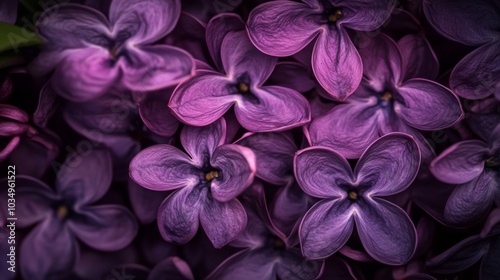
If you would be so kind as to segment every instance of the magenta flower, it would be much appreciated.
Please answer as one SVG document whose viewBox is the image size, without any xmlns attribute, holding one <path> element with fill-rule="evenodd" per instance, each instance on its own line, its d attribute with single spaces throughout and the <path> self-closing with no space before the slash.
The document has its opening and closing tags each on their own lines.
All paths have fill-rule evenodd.
<svg viewBox="0 0 500 280">
<path fill-rule="evenodd" d="M 418 51 L 413 44 L 396 42 L 384 35 L 380 35 L 375 38 L 369 40 L 360 51 L 363 60 L 365 77 L 361 85 L 352 96 L 343 103 L 336 106 L 326 114 L 313 120 L 309 128 L 311 144 L 333 148 L 346 158 L 358 158 L 363 150 L 380 136 L 392 132 L 403 132 L 414 136 L 419 142 L 424 159 L 429 160 L 433 158 L 433 152 L 418 130 L 438 130 L 452 126 L 462 119 L 463 113 L 459 100 L 450 90 L 430 80 L 419 78 L 403 79 L 409 73 L 420 73 L 417 69 L 421 64 L 417 61 L 408 61 L 402 58 L 401 52 Z"/>
<path fill-rule="evenodd" d="M 109 20 L 98 10 L 78 4 L 65 4 L 56 6 L 46 11 L 37 22 L 37 31 L 46 42 L 46 48 L 31 67 L 33 74 L 41 76 L 53 71 L 51 86 L 60 96 L 75 102 L 87 101 L 106 94 L 111 88 L 115 87 L 138 91 L 150 91 L 174 85 L 194 72 L 194 65 L 192 57 L 182 49 L 166 45 L 151 45 L 155 42 L 164 37 L 174 29 L 180 14 L 180 1 L 140 0 L 113 0 L 109 9 Z"/>
<path fill-rule="evenodd" d="M 269 214 L 265 200 L 263 186 L 259 183 L 255 183 L 242 195 L 242 199 L 248 214 L 248 223 L 245 229 L 231 245 L 245 249 L 229 257 L 216 268 L 206 279 L 211 280 L 233 279 L 250 280 L 257 279 L 264 280 L 287 279 L 316 279 L 321 275 L 324 265 L 323 261 L 308 260 L 303 257 L 298 249 L 294 247 L 295 244 L 288 239 L 274 224 Z"/>
<path fill-rule="evenodd" d="M 471 6 L 471 2 L 466 0 L 457 0 L 453 1 L 445 0 L 423 0 L 423 9 L 428 20 L 435 29 L 444 36 L 452 40 L 471 46 L 478 46 L 478 48 L 470 53 L 459 62 L 454 68 L 450 76 L 450 87 L 457 95 L 469 99 L 482 99 L 494 93 L 499 94 L 500 74 L 500 32 L 500 12 L 497 0 L 483 0 L 475 2 Z"/>
<path fill-rule="evenodd" d="M 299 237 L 303 255 L 310 259 L 321 259 L 332 255 L 346 243 L 351 235 L 355 224 L 362 243 L 367 253 L 377 261 L 392 265 L 403 265 L 413 256 L 416 246 L 416 231 L 409 217 L 402 209 L 379 197 L 396 194 L 406 189 L 416 177 L 420 163 L 420 154 L 418 145 L 411 136 L 399 133 L 392 133 L 382 137 L 367 148 L 359 160 L 353 172 L 347 160 L 334 150 L 322 147 L 310 147 L 296 153 L 294 165 L 295 175 L 300 186 L 307 194 L 322 199 L 305 214 L 299 229 Z"/>
<path fill-rule="evenodd" d="M 55 191 L 44 183 L 32 177 L 17 177 L 19 204 L 24 206 L 17 209 L 18 225 L 23 228 L 37 224 L 25 238 L 20 247 L 21 274 L 27 279 L 48 279 L 57 278 L 70 273 L 79 255 L 79 246 L 77 240 L 96 250 L 105 251 L 114 251 L 126 247 L 134 238 L 138 229 L 137 223 L 132 213 L 123 206 L 113 205 L 92 205 L 106 194 L 111 184 L 112 172 L 110 155 L 103 151 L 95 151 L 87 156 L 73 155 L 62 165 L 57 177 Z"/>
<path fill-rule="evenodd" d="M 172 95 L 169 106 L 180 120 L 190 125 L 197 126 L 204 126 L 212 123 L 221 117 L 234 105 L 234 112 L 241 126 L 250 131 L 260 132 L 284 130 L 303 125 L 310 121 L 310 110 L 307 100 L 296 90 L 280 86 L 263 86 L 277 64 L 277 58 L 263 54 L 252 45 L 244 29 L 244 24 L 239 16 L 224 14 L 212 19 L 207 26 L 206 37 L 210 53 L 218 70 L 211 70 L 207 69 L 197 70 L 194 77 L 179 85 Z"/>
<path fill-rule="evenodd" d="M 226 121 L 222 119 L 206 127 L 192 127 L 186 126 L 181 133 L 181 142 L 187 154 L 170 145 L 155 145 L 142 151 L 134 157 L 130 164 L 130 177 L 140 185 L 148 189 L 159 191 L 177 190 L 165 199 L 158 210 L 158 225 L 163 238 L 167 241 L 179 244 L 184 244 L 193 238 L 197 231 L 200 223 L 214 246 L 220 248 L 234 239 L 245 228 L 247 217 L 242 205 L 236 197 L 252 183 L 256 170 L 255 154 L 249 149 L 235 144 L 224 144 L 226 133 Z"/>
<path fill-rule="evenodd" d="M 379 28 L 389 16 L 396 2 L 392 0 L 373 1 L 367 0 L 346 1 L 338 0 L 305 0 L 301 3 L 285 0 L 279 0 L 265 3 L 252 10 L 247 23 L 248 34 L 251 40 L 258 49 L 267 54 L 281 57 L 293 55 L 305 47 L 312 41 L 317 38 L 312 55 L 311 62 L 314 73 L 320 85 L 329 93 L 331 98 L 342 101 L 352 94 L 359 85 L 363 74 L 363 64 L 356 48 L 349 37 L 346 29 L 351 29 L 359 31 L 370 31 Z"/>
<path fill-rule="evenodd" d="M 500 178 L 499 174 L 500 158 L 500 126 L 499 124 L 490 136 L 488 143 L 478 140 L 467 140 L 456 143 L 447 149 L 431 162 L 430 168 L 431 172 L 438 180 L 451 184 L 458 184 L 447 200 L 444 212 L 444 217 L 448 223 L 459 225 L 476 222 L 487 214 L 493 204 L 500 206 Z"/>
</svg>

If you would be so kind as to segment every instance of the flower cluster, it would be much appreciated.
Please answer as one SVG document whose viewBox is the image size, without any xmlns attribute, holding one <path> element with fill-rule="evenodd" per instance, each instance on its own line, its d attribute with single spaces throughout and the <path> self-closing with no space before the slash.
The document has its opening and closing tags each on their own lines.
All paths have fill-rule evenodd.
<svg viewBox="0 0 500 280">
<path fill-rule="evenodd" d="M 397 0 L 85 0 L 25 1 L 7 0 L 0 2 L 0 166 L 15 166 L 16 272 L 6 269 L 7 225 L 10 177 L 0 180 L 0 238 L 2 279 L 56 280 L 65 279 L 214 279 L 272 280 L 277 279 L 496 279 L 500 276 L 500 42 L 500 7 L 497 1 Z"/>
</svg>

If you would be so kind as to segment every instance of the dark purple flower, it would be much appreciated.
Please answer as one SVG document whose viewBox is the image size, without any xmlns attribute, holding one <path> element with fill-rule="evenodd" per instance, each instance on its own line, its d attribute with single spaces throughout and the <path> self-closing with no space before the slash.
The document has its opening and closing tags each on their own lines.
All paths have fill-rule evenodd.
<svg viewBox="0 0 500 280">
<path fill-rule="evenodd" d="M 243 206 L 236 197 L 252 183 L 256 170 L 255 155 L 249 148 L 232 144 L 224 144 L 226 136 L 226 121 L 221 119 L 207 127 L 192 127 L 186 126 L 181 133 L 181 142 L 187 154 L 170 145 L 155 145 L 142 151 L 134 157 L 130 164 L 130 177 L 140 185 L 148 189 L 159 191 L 176 190 L 164 200 L 158 211 L 158 225 L 163 238 L 167 241 L 179 244 L 183 244 L 191 240 L 196 233 L 200 223 L 214 246 L 218 249 L 231 241 L 244 229 L 247 219 Z"/>
<path fill-rule="evenodd" d="M 277 62 L 276 58 L 263 54 L 252 45 L 244 29 L 244 24 L 238 16 L 230 14 L 223 14 L 212 19 L 207 26 L 206 37 L 209 50 L 218 70 L 197 70 L 194 77 L 180 84 L 172 95 L 169 106 L 180 120 L 190 125 L 197 126 L 203 126 L 212 123 L 221 117 L 234 105 L 234 112 L 240 124 L 249 131 L 260 132 L 284 130 L 302 125 L 310 121 L 310 109 L 306 99 L 298 92 L 293 89 L 271 85 L 262 86 L 273 72 Z"/>
<path fill-rule="evenodd" d="M 463 113 L 459 100 L 450 90 L 430 80 L 419 78 L 405 79 L 409 73 L 420 73 L 416 68 L 423 64 L 414 60 L 407 61 L 401 53 L 419 52 L 420 48 L 404 38 L 397 43 L 382 34 L 372 39 L 368 39 L 360 50 L 360 54 L 363 59 L 365 77 L 357 90 L 345 103 L 337 105 L 329 112 L 313 121 L 309 128 L 311 144 L 334 148 L 338 152 L 347 158 L 358 158 L 363 150 L 380 136 L 392 132 L 403 132 L 414 136 L 420 145 L 424 159 L 428 160 L 432 159 L 434 153 L 425 139 L 418 130 L 438 130 L 452 126 L 462 119 Z"/>
<path fill-rule="evenodd" d="M 416 244 L 416 231 L 409 217 L 402 209 L 380 197 L 394 194 L 403 191 L 412 183 L 418 171 L 420 163 L 420 152 L 417 144 L 411 136 L 399 133 L 392 133 L 382 137 L 367 148 L 359 160 L 353 172 L 348 162 L 343 156 L 331 149 L 322 147 L 311 147 L 297 152 L 294 164 L 295 175 L 300 186 L 307 194 L 322 199 L 307 212 L 299 228 L 299 236 L 303 254 L 310 259 L 319 259 L 328 257 L 341 248 L 349 240 L 355 224 L 362 243 L 368 254 L 379 262 L 394 265 L 404 264 L 413 256 Z"/>
<path fill-rule="evenodd" d="M 468 45 L 479 47 L 466 56 L 456 65 L 451 74 L 450 79 L 450 86 L 453 91 L 460 96 L 469 99 L 480 99 L 499 92 L 500 76 L 500 34 L 500 7 L 497 0 L 483 0 L 477 1 L 472 5 L 470 1 L 464 0 L 448 1 L 450 0 L 423 0 L 423 9 L 427 18 L 433 27 L 444 36 L 452 40 Z"/>
<path fill-rule="evenodd" d="M 16 209 L 18 227 L 26 227 L 37 224 L 25 238 L 20 247 L 20 269 L 23 276 L 27 279 L 47 279 L 61 277 L 69 273 L 73 267 L 79 255 L 78 239 L 89 247 L 102 251 L 112 251 L 124 248 L 132 241 L 136 234 L 138 229 L 137 223 L 132 213 L 123 206 L 113 205 L 92 205 L 105 195 L 110 186 L 112 176 L 111 159 L 108 153 L 103 151 L 94 151 L 87 156 L 73 155 L 62 165 L 58 173 L 55 191 L 42 182 L 32 177 L 17 177 L 17 193 L 19 200 L 19 204 L 24 206 Z"/>
<path fill-rule="evenodd" d="M 500 126 L 499 124 L 490 136 L 488 144 L 479 140 L 469 140 L 458 142 L 447 149 L 435 159 L 431 163 L 430 167 L 431 173 L 439 180 L 451 184 L 458 184 L 448 199 L 445 209 L 444 216 L 447 222 L 456 225 L 463 225 L 471 222 L 475 222 L 486 215 L 493 204 L 500 206 L 500 174 L 499 170 L 500 162 Z"/>
<path fill-rule="evenodd" d="M 311 261 L 304 258 L 299 251 L 273 223 L 269 215 L 264 195 L 264 191 L 260 183 L 254 183 L 243 195 L 243 202 L 247 210 L 248 216 L 248 222 L 245 229 L 231 245 L 245 249 L 235 254 L 227 259 L 222 263 L 206 278 L 207 280 L 232 279 L 250 280 L 257 279 L 263 280 L 286 279 L 315 279 L 321 275 L 324 265 L 324 261 Z"/>
<path fill-rule="evenodd" d="M 175 26 L 180 14 L 180 1 L 140 0 L 113 0 L 109 10 L 109 19 L 99 11 L 86 6 L 75 4 L 58 5 L 45 11 L 37 22 L 37 31 L 47 44 L 45 49 L 31 67 L 31 71 L 38 76 L 45 75 L 52 71 L 51 86 L 60 96 L 75 102 L 87 101 L 103 95 L 115 87 L 136 91 L 150 91 L 174 85 L 194 72 L 193 58 L 184 50 L 166 45 L 151 45 L 155 42 L 169 34 Z"/>
<path fill-rule="evenodd" d="M 305 47 L 317 37 L 312 55 L 311 62 L 314 73 L 319 83 L 329 94 L 332 99 L 343 101 L 360 85 L 363 73 L 363 64 L 359 55 L 347 32 L 346 28 L 360 31 L 370 31 L 379 28 L 389 16 L 396 2 L 392 0 L 375 1 L 363 0 L 350 1 L 336 0 L 306 0 L 301 3 L 284 0 L 278 0 L 262 4 L 253 10 L 248 19 L 247 27 L 250 38 L 256 47 L 263 52 L 270 55 L 283 57 L 293 55 Z"/>
</svg>

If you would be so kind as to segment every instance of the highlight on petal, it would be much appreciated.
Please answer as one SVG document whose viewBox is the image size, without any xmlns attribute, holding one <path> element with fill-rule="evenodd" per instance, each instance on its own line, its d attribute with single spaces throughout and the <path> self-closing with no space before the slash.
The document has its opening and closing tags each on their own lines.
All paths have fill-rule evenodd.
<svg viewBox="0 0 500 280">
<path fill-rule="evenodd" d="M 197 175 L 196 167 L 194 166 L 192 161 L 185 153 L 170 145 L 164 144 L 158 144 L 145 149 L 140 152 L 134 157 L 130 163 L 130 178 L 140 185 L 148 189 L 159 191 L 166 191 L 188 186 L 193 186 L 197 185 L 200 179 Z"/>
<path fill-rule="evenodd" d="M 73 102 L 83 102 L 98 98 L 109 91 L 119 78 L 119 68 L 114 66 L 107 50 L 100 47 L 87 47 L 85 48 L 70 50 L 66 50 L 58 55 L 64 57 L 60 62 L 55 70 L 50 82 L 52 87 L 60 96 Z"/>
<path fill-rule="evenodd" d="M 458 95 L 467 99 L 481 99 L 489 96 L 495 94 L 495 90 L 498 86 L 500 74 L 500 58 L 498 54 L 500 51 L 500 43 L 496 41 L 478 48 L 463 58 L 454 68 L 450 76 L 450 88 Z"/>
<path fill-rule="evenodd" d="M 487 144 L 478 140 L 465 140 L 457 143 L 451 146 L 433 160 L 430 166 L 430 170 L 437 179 L 446 183 L 453 184 L 462 184 L 470 181 L 479 176 L 484 171 L 484 161 L 489 149 Z"/>
<path fill-rule="evenodd" d="M 256 170 L 256 159 L 254 153 L 248 148 L 241 146 L 232 144 L 228 144 L 218 147 L 215 151 L 212 158 L 210 160 L 210 165 L 219 170 L 218 177 L 213 179 L 211 182 L 211 193 L 216 200 L 223 202 L 231 200 L 243 192 L 253 181 Z"/>
<path fill-rule="evenodd" d="M 245 210 L 240 202 L 236 199 L 229 200 L 225 202 L 221 202 L 208 196 L 203 205 L 200 212 L 200 222 L 205 232 L 216 249 L 220 248 L 232 241 L 245 229 L 247 222 L 247 216 Z"/>
<path fill-rule="evenodd" d="M 230 79 L 218 73 L 210 71 L 198 71 L 194 77 L 185 82 L 180 84 L 175 90 L 170 100 L 169 105 L 176 117 L 183 122 L 195 126 L 205 126 L 212 123 L 224 115 L 234 103 L 240 101 L 240 96 L 231 93 L 229 88 L 232 82 Z"/>
<path fill-rule="evenodd" d="M 264 86 L 260 88 L 254 88 L 252 92 L 242 96 L 237 102 L 235 106 L 235 114 L 242 127 L 252 132 L 261 132 L 282 131 L 297 127 L 309 122 L 311 118 L 311 110 L 307 101 L 304 96 L 292 89 L 276 86 Z"/>
<path fill-rule="evenodd" d="M 25 279 L 41 280 L 53 278 L 57 279 L 64 275 L 69 276 L 77 260 L 79 253 L 79 247 L 73 235 L 67 229 L 64 224 L 53 218 L 49 218 L 34 228 L 24 239 L 20 246 L 20 268 L 21 274 Z M 53 257 L 48 257 L 47 252 L 51 253 Z"/>
<path fill-rule="evenodd" d="M 194 74 L 195 65 L 192 56 L 188 53 L 180 48 L 164 45 L 156 45 L 152 46 L 142 46 L 127 50 L 127 59 L 119 59 L 118 62 L 123 72 L 123 76 L 121 82 L 129 89 L 142 92 L 156 90 L 176 85 L 180 82 Z"/>
<path fill-rule="evenodd" d="M 56 188 L 59 194 L 66 200 L 70 200 L 77 205 L 83 205 L 95 202 L 104 196 L 110 187 L 112 179 L 112 163 L 111 156 L 107 150 L 94 150 L 86 156 L 75 153 L 68 156 L 57 175 Z"/>
<path fill-rule="evenodd" d="M 207 196 L 206 194 L 207 190 L 199 187 L 201 186 L 196 186 L 192 187 L 185 187 L 174 192 L 165 199 L 158 210 L 158 216 L 157 220 L 160 233 L 164 240 L 176 244 L 185 244 L 193 238 L 198 230 L 199 224 L 199 215 Z"/>
<path fill-rule="evenodd" d="M 342 247 L 348 240 L 351 235 L 354 226 L 353 211 L 348 200 L 322 200 L 314 205 L 305 215 L 299 227 L 299 235 L 300 243 L 303 255 L 309 259 L 321 259 L 329 257 Z"/>
<path fill-rule="evenodd" d="M 499 181 L 495 172 L 493 171 L 485 171 L 478 176 L 478 177 L 467 183 L 457 186 L 448 199 L 445 208 L 444 215 L 446 222 L 455 225 L 466 225 L 470 223 L 475 223 L 479 221 L 488 214 L 488 212 L 493 204 L 495 197 L 495 193 L 498 187 Z"/>
<path fill-rule="evenodd" d="M 124 248 L 132 242 L 136 235 L 139 227 L 135 218 L 131 212 L 125 207 L 117 205 L 102 205 L 98 206 L 88 206 L 82 207 L 74 217 L 67 222 L 68 227 L 76 237 L 89 246 L 101 251 L 116 251 Z"/>
<path fill-rule="evenodd" d="M 312 196 L 320 198 L 341 198 L 345 196 L 345 192 L 341 187 L 342 184 L 352 184 L 355 180 L 350 166 L 346 159 L 338 153 L 328 148 L 320 147 L 310 147 L 297 152 L 294 159 L 294 172 L 298 183 L 304 192 Z"/>
<path fill-rule="evenodd" d="M 391 203 L 379 198 L 365 199 L 364 204 L 357 209 L 358 212 L 354 216 L 360 239 L 367 253 L 376 260 L 382 263 L 390 265 L 401 265 L 407 263 L 413 255 L 416 249 L 416 230 L 407 214 L 400 208 Z"/>
<path fill-rule="evenodd" d="M 394 106 L 394 109 L 401 118 L 411 126 L 421 130 L 438 130 L 453 126 L 463 118 L 464 114 L 458 98 L 448 89 L 434 82 L 423 79 L 416 78 L 405 82 L 396 90 L 403 97 L 403 104 L 397 102 Z"/>
<path fill-rule="evenodd" d="M 201 168 L 207 161 L 211 159 L 216 148 L 224 144 L 226 137 L 226 122 L 224 118 L 220 118 L 220 119 L 209 125 L 202 127 L 185 126 L 181 132 L 180 139 L 182 146 L 191 157 L 194 163 Z"/>
<path fill-rule="evenodd" d="M 335 30 L 324 29 L 319 36 L 314 48 L 312 55 L 312 68 L 315 76 L 322 87 L 328 92 L 330 97 L 334 100 L 343 101 L 348 97 L 357 89 L 361 82 L 363 74 L 363 63 L 359 54 L 349 37 L 345 29 Z"/>
<path fill-rule="evenodd" d="M 258 49 L 267 54 L 275 56 L 290 56 L 301 50 L 315 38 L 321 28 L 320 24 L 316 21 L 317 14 L 319 10 L 312 8 L 308 4 L 294 2 L 285 0 L 279 0 L 262 4 L 253 9 L 250 14 L 247 24 L 247 30 L 251 41 Z"/>
<path fill-rule="evenodd" d="M 172 0 L 168 1 L 160 0 L 113 0 L 111 4 L 109 16 L 115 35 L 126 34 L 130 36 L 127 40 L 132 43 L 137 44 L 141 44 L 152 43 L 165 36 L 173 30 L 180 16 L 181 10 L 181 5 L 180 0 Z"/>
<path fill-rule="evenodd" d="M 399 133 L 391 133 L 383 136 L 368 147 L 363 154 L 357 164 L 354 170 L 354 174 L 358 183 L 364 185 L 369 185 L 368 195 L 385 196 L 394 194 L 400 192 L 409 187 L 417 175 L 421 161 L 421 156 L 418 144 L 410 135 Z"/>
</svg>

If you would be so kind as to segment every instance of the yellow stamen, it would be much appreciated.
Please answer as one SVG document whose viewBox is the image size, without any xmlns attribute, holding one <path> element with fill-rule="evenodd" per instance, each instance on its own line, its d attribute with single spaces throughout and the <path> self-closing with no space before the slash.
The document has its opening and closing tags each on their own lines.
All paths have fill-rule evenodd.
<svg viewBox="0 0 500 280">
<path fill-rule="evenodd" d="M 341 9 L 335 9 L 333 13 L 328 16 L 328 21 L 332 23 L 336 22 L 342 17 L 342 13 Z"/>
<path fill-rule="evenodd" d="M 218 178 L 219 174 L 217 170 L 213 170 L 215 171 L 211 171 L 205 174 L 205 177 L 206 181 L 210 181 L 215 178 Z"/>
<path fill-rule="evenodd" d="M 69 212 L 68 208 L 66 206 L 62 205 L 58 207 L 57 212 L 57 216 L 60 218 L 64 218 L 68 216 Z"/>
<path fill-rule="evenodd" d="M 241 93 L 247 93 L 249 90 L 249 88 L 248 84 L 244 83 L 239 83 L 238 87 L 238 91 Z"/>
<path fill-rule="evenodd" d="M 393 97 L 392 93 L 388 91 L 387 91 L 382 95 L 381 99 L 385 101 L 388 101 L 392 99 Z"/>
<path fill-rule="evenodd" d="M 354 191 L 350 191 L 348 194 L 348 198 L 351 200 L 356 200 L 358 198 L 358 194 Z"/>
</svg>

